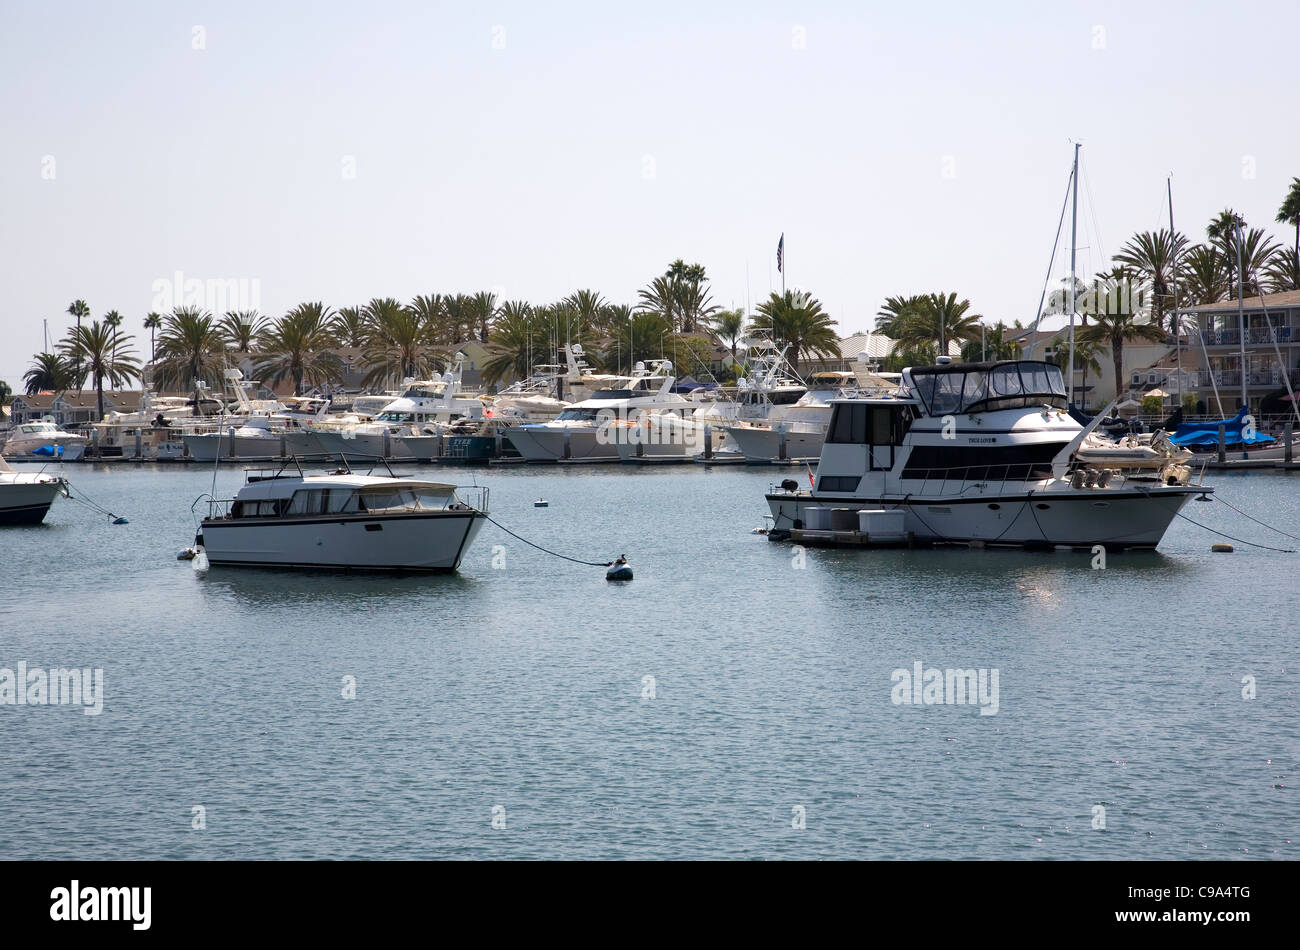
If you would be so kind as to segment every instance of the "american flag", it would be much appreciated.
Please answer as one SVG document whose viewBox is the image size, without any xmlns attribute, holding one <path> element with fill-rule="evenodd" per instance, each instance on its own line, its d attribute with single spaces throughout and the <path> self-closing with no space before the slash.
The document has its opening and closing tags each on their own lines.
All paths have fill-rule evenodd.
<svg viewBox="0 0 1300 950">
<path fill-rule="evenodd" d="M 783 272 L 783 258 L 784 236 L 782 232 L 778 243 L 777 256 L 778 272 Z"/>
</svg>

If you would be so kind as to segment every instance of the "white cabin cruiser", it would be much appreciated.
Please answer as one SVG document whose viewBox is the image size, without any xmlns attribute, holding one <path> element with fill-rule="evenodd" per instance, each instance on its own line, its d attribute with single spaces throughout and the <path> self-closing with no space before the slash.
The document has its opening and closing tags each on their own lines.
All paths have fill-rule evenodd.
<svg viewBox="0 0 1300 950">
<path fill-rule="evenodd" d="M 35 458 L 75 460 L 81 457 L 88 442 L 86 436 L 61 430 L 50 418 L 38 421 L 22 423 L 12 429 L 4 445 L 2 454 L 11 458 Z"/>
<path fill-rule="evenodd" d="M 901 512 L 906 533 L 916 540 L 1036 547 L 1101 545 L 1109 549 L 1154 548 L 1188 499 L 1213 489 L 1189 485 L 1190 473 L 1180 452 L 1167 451 L 1160 465 L 1133 466 L 1079 452 L 1101 416 L 1085 428 L 1068 414 L 1062 372 L 1052 363 L 1021 360 L 929 366 L 904 370 L 898 395 L 835 400 L 813 490 L 801 492 L 793 481 L 766 496 L 775 524 L 769 538 L 835 542 L 840 534 L 848 544 L 874 511 Z"/>
<path fill-rule="evenodd" d="M 599 390 L 589 398 L 569 406 L 554 419 L 544 423 L 520 425 L 512 428 L 510 438 L 515 448 L 527 462 L 583 461 L 588 462 L 619 461 L 621 445 L 630 446 L 629 432 L 648 416 L 671 413 L 683 418 L 693 410 L 693 404 L 682 395 L 670 392 L 675 381 L 671 361 L 653 361 L 648 371 L 644 363 L 638 363 L 632 377 L 611 377 L 612 388 Z"/>
<path fill-rule="evenodd" d="M 808 391 L 796 402 L 787 406 L 775 406 L 764 421 L 743 421 L 727 427 L 726 432 L 736 449 L 741 452 L 749 464 L 788 460 L 810 460 L 819 458 L 832 411 L 832 401 L 837 398 L 895 393 L 901 381 L 901 374 L 893 373 L 856 374 L 848 371 L 817 372 L 810 377 Z"/>
<path fill-rule="evenodd" d="M 44 518 L 56 496 L 67 493 L 67 483 L 65 479 L 40 472 L 30 473 L 19 473 L 0 458 L 0 525 L 25 524 L 39 524 Z"/>
<path fill-rule="evenodd" d="M 406 477 L 353 474 L 346 470 L 326 475 L 287 474 L 284 469 L 275 473 L 247 473 L 247 481 L 232 500 L 209 499 L 209 516 L 203 519 L 194 543 L 211 565 L 405 572 L 455 572 L 487 516 L 487 488 L 464 488 Z"/>
</svg>

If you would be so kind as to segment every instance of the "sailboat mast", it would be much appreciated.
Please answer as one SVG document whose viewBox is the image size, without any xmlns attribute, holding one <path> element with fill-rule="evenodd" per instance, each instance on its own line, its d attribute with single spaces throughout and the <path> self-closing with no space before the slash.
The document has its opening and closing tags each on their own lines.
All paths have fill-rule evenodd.
<svg viewBox="0 0 1300 950">
<path fill-rule="evenodd" d="M 1171 324 L 1175 336 L 1176 364 L 1178 383 L 1178 404 L 1177 408 L 1181 409 L 1183 402 L 1181 355 L 1181 315 L 1179 311 L 1177 288 L 1177 277 L 1178 269 L 1176 236 L 1173 211 L 1171 175 L 1167 179 L 1167 192 L 1169 209 L 1170 243 L 1173 255 L 1170 265 L 1171 270 L 1170 281 L 1173 300 L 1173 317 Z"/>
<path fill-rule="evenodd" d="M 1068 404 L 1073 406 L 1074 402 L 1075 331 L 1074 325 L 1077 302 L 1076 272 L 1077 254 L 1077 214 L 1078 192 L 1078 163 L 1080 143 L 1075 143 L 1072 176 L 1072 216 L 1069 300 L 1069 352 L 1067 394 Z M 1117 393 L 1120 381 L 1116 379 Z"/>
<path fill-rule="evenodd" d="M 1242 260 L 1242 237 L 1240 221 L 1235 221 L 1235 227 L 1238 277 L 1237 282 L 1239 321 L 1239 354 L 1241 385 L 1241 406 L 1248 407 L 1246 353 L 1245 343 L 1246 333 L 1246 325 L 1244 315 L 1244 294 L 1243 290 L 1244 278 Z"/>
</svg>

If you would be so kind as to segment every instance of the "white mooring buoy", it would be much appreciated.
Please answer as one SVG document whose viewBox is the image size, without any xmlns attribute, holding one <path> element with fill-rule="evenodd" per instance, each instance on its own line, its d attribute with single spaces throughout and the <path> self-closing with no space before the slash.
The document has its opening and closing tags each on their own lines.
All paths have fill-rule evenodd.
<svg viewBox="0 0 1300 950">
<path fill-rule="evenodd" d="M 629 581 L 633 579 L 633 572 L 625 556 L 620 556 L 616 561 L 610 562 L 607 566 L 607 570 L 606 579 L 610 581 Z"/>
</svg>

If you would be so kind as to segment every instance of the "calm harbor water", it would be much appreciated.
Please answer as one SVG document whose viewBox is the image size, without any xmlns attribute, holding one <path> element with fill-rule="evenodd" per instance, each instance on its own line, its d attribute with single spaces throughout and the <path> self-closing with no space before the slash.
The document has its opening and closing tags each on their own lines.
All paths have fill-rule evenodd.
<svg viewBox="0 0 1300 950">
<path fill-rule="evenodd" d="M 213 485 L 211 468 L 68 467 L 74 487 L 131 522 L 123 527 L 60 498 L 43 527 L 0 530 L 0 666 L 103 668 L 104 712 L 89 717 L 74 707 L 0 706 L 6 756 L 0 775 L 0 858 L 1052 858 L 1057 859 L 1298 858 L 1300 849 L 1296 570 L 1300 556 L 1238 546 L 1234 555 L 1210 554 L 1215 537 L 1180 519 L 1157 553 L 1113 555 L 1096 571 L 1087 553 L 809 550 L 801 570 L 791 548 L 750 532 L 765 523 L 764 490 L 791 470 L 632 470 L 610 467 L 422 469 L 428 476 L 490 485 L 494 517 L 526 538 L 588 561 L 628 554 L 637 579 L 613 586 L 600 570 L 556 560 L 486 526 L 458 576 L 393 578 L 214 569 L 202 576 L 174 556 L 194 538 L 190 503 Z M 982 716 L 974 705 L 895 705 L 891 672 L 914 665 L 998 670 L 998 714 Z M 1300 535 L 1300 476 L 1208 475 L 1226 501 Z M 1282 548 L 1295 544 L 1216 504 L 1188 504 L 1187 515 L 1230 534 Z M 220 470 L 217 493 L 227 497 L 243 479 L 238 469 Z M 1256 698 L 1243 699 L 1244 676 L 1255 677 Z M 343 698 L 346 676 L 356 677 L 356 698 Z M 1105 808 L 1105 830 L 1093 829 L 1096 805 Z M 199 805 L 207 827 L 191 828 Z"/>
</svg>

